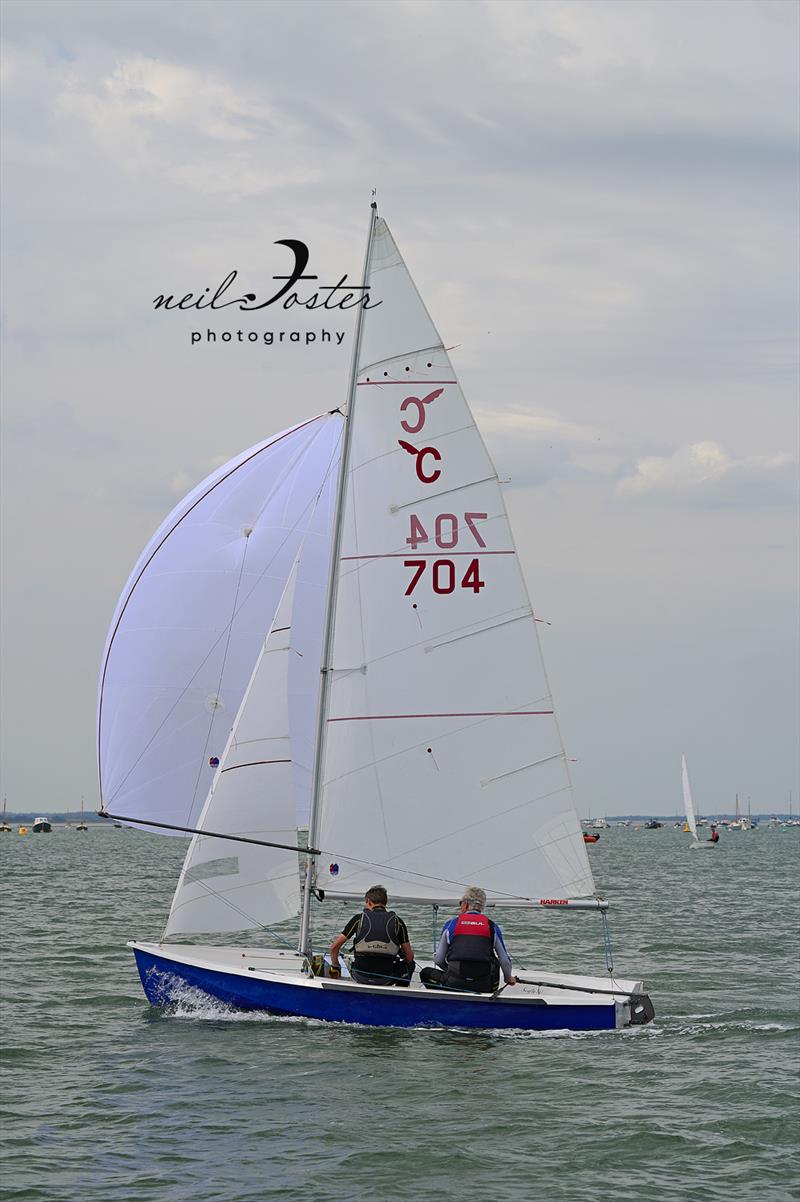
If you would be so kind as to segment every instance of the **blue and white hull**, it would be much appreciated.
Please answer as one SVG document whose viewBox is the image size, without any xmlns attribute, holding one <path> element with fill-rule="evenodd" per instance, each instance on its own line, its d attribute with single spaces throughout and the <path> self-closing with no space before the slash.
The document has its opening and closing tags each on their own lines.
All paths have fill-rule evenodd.
<svg viewBox="0 0 800 1202">
<path fill-rule="evenodd" d="M 131 942 L 144 991 L 152 1005 L 162 1007 L 178 1001 L 189 987 L 242 1010 L 379 1027 L 429 1027 L 544 1030 L 611 1030 L 650 1020 L 653 1010 L 637 981 L 551 974 L 519 969 L 520 977 L 536 977 L 538 984 L 519 984 L 492 995 L 425 989 L 415 976 L 409 988 L 379 987 L 309 975 L 305 958 L 293 952 L 250 948 L 228 948 Z"/>
</svg>

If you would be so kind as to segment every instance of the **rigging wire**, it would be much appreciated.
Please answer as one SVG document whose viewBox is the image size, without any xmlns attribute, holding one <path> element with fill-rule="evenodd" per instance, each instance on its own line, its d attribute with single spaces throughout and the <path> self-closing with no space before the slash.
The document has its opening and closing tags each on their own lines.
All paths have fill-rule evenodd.
<svg viewBox="0 0 800 1202">
<path fill-rule="evenodd" d="M 607 911 L 600 910 L 606 964 L 609 975 L 613 981 L 613 973 L 614 969 L 613 960 L 613 951 L 610 933 Z"/>
</svg>

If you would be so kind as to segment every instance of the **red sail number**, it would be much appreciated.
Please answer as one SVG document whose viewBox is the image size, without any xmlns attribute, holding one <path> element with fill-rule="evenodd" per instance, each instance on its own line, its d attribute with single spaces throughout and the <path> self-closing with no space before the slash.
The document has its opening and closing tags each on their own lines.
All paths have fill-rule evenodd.
<svg viewBox="0 0 800 1202">
<path fill-rule="evenodd" d="M 456 564 L 450 559 L 435 559 L 431 565 L 431 580 L 433 592 L 439 595 L 448 595 L 454 592 L 456 587 Z M 476 594 L 486 585 L 480 576 L 479 560 L 476 558 L 471 560 L 460 582 L 460 588 L 470 589 Z M 414 568 L 414 574 L 405 591 L 405 595 L 409 596 L 414 592 L 428 565 L 428 561 L 409 559 L 404 561 L 404 567 Z"/>
<path fill-rule="evenodd" d="M 434 537 L 436 546 L 445 549 L 453 549 L 458 543 L 462 527 L 456 514 L 446 513 L 437 516 L 435 520 Z M 421 521 L 416 514 L 410 514 L 410 534 L 406 541 L 412 550 L 416 550 L 420 544 L 430 542 L 429 536 Z M 486 513 L 468 512 L 463 515 L 463 521 L 479 547 L 485 548 L 486 544 L 475 523 L 488 517 Z"/>
</svg>

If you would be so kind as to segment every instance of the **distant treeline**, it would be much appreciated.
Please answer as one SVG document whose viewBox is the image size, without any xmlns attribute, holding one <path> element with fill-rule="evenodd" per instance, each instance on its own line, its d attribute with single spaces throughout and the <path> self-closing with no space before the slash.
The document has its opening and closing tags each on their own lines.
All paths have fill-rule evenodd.
<svg viewBox="0 0 800 1202">
<path fill-rule="evenodd" d="M 673 813 L 668 815 L 639 814 L 635 815 L 602 815 L 604 819 L 610 823 L 626 821 L 648 821 L 654 819 L 665 823 L 678 821 L 683 822 L 684 816 Z M 762 812 L 743 815 L 740 813 L 738 817 L 746 817 L 753 821 L 766 821 L 773 817 L 782 820 L 799 817 L 796 813 L 791 814 L 778 810 L 769 810 Z M 734 812 L 714 811 L 705 811 L 697 817 L 706 820 L 735 820 L 737 816 Z M 581 817 L 581 822 L 586 822 L 596 820 L 590 817 Z"/>
<path fill-rule="evenodd" d="M 6 816 L 8 822 L 31 823 L 38 817 L 43 815 L 55 824 L 79 822 L 82 818 L 86 823 L 97 823 L 110 826 L 110 820 L 101 818 L 93 811 L 86 810 L 82 815 L 80 811 L 60 812 L 48 812 L 44 810 L 25 812 L 9 811 Z M 611 823 L 627 821 L 631 822 L 657 820 L 666 823 L 684 820 L 682 816 L 677 816 L 673 813 L 669 815 L 637 814 L 630 815 L 603 815 L 603 819 Z M 777 809 L 749 815 L 752 821 L 765 821 L 772 817 L 782 820 L 799 817 L 796 813 L 792 814 Z M 715 812 L 701 815 L 705 820 L 735 820 L 735 813 Z M 579 821 L 588 822 L 595 820 L 591 817 L 581 816 Z"/>
</svg>

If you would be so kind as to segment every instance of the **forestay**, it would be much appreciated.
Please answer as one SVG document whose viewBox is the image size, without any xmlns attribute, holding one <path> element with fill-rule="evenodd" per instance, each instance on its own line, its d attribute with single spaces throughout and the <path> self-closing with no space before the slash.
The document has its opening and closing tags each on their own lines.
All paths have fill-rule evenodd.
<svg viewBox="0 0 800 1202">
<path fill-rule="evenodd" d="M 588 896 L 595 888 L 571 794 L 567 766 L 539 648 L 535 623 L 496 475 L 445 350 L 384 221 L 377 220 L 368 277 L 370 296 L 383 302 L 365 313 L 352 425 L 351 457 L 345 486 L 341 556 L 338 570 L 332 667 L 325 720 L 325 749 L 320 797 L 318 884 L 332 896 L 358 894 L 378 879 L 386 884 L 393 899 L 456 900 L 465 884 L 479 884 L 496 903 Z"/>
<path fill-rule="evenodd" d="M 146 547 L 119 600 L 104 651 L 98 699 L 98 753 L 102 806 L 106 811 L 133 819 L 196 826 L 233 723 L 298 552 L 307 536 L 308 561 L 300 563 L 299 580 L 313 578 L 302 605 L 319 609 L 322 586 L 317 561 L 326 559 L 330 524 L 330 483 L 336 476 L 342 420 L 338 413 L 312 419 L 252 448 L 213 473 L 175 508 Z M 318 636 L 307 667 L 291 674 L 293 696 L 304 697 L 318 688 Z M 307 794 L 309 722 L 304 718 L 297 735 Z M 318 613 L 300 621 L 304 630 L 321 622 Z M 297 803 L 302 810 L 307 803 L 301 790 Z"/>
</svg>

